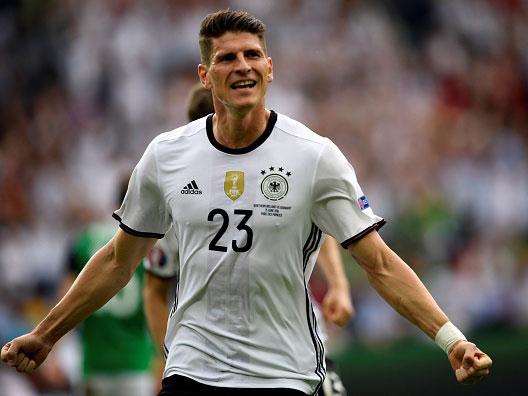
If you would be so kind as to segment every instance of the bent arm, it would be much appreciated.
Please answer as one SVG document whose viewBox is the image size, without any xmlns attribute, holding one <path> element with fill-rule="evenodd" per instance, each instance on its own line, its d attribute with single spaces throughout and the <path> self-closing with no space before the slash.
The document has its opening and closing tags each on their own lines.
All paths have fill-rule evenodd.
<svg viewBox="0 0 528 396">
<path fill-rule="evenodd" d="M 348 250 L 352 256 L 365 271 L 369 282 L 382 297 L 399 313 L 418 327 L 432 339 L 434 340 L 438 331 L 448 320 L 446 314 L 442 311 L 426 288 L 412 269 L 395 253 L 388 247 L 376 231 L 372 231 L 358 241 L 349 246 Z"/>
<path fill-rule="evenodd" d="M 350 294 L 349 283 L 345 273 L 337 241 L 332 236 L 326 236 L 321 247 L 319 255 L 317 260 L 317 264 L 320 268 L 328 285 L 328 289 L 322 303 L 324 318 L 342 327 L 353 315 L 354 311 Z"/>
<path fill-rule="evenodd" d="M 118 228 L 117 233 L 108 243 L 92 256 L 66 294 L 35 329 L 33 333 L 52 345 L 75 326 L 110 300 L 118 291 L 126 285 L 144 256 L 154 244 L 157 239 L 132 236 Z"/>
<path fill-rule="evenodd" d="M 168 293 L 171 286 L 171 280 L 169 279 L 159 277 L 148 272 L 146 272 L 146 276 L 143 293 L 144 297 L 144 307 L 149 329 L 158 347 L 163 355 L 163 346 L 168 317 Z"/>
<path fill-rule="evenodd" d="M 345 274 L 337 242 L 333 237 L 327 235 L 322 244 L 317 261 L 322 271 L 329 288 L 343 289 L 344 290 L 349 291 L 349 284 Z"/>
</svg>

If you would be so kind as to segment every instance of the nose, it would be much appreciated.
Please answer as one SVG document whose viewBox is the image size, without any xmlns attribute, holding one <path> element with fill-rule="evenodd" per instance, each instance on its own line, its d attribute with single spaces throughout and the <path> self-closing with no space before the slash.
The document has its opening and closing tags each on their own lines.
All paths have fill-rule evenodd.
<svg viewBox="0 0 528 396">
<path fill-rule="evenodd" d="M 236 63 L 235 68 L 236 71 L 242 73 L 247 73 L 251 71 L 251 67 L 247 61 L 243 53 L 239 53 L 238 55 L 237 53 L 237 59 Z"/>
</svg>

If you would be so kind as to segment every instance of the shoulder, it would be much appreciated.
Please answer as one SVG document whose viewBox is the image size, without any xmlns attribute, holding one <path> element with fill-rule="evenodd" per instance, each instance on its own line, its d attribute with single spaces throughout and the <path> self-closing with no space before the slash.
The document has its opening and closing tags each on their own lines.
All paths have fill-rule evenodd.
<svg viewBox="0 0 528 396">
<path fill-rule="evenodd" d="M 206 138 L 206 121 L 207 117 L 204 117 L 177 128 L 173 130 L 161 133 L 154 138 L 149 144 L 144 153 L 144 160 L 148 162 L 152 161 L 156 162 L 163 158 L 176 156 L 192 147 L 197 147 L 201 145 L 197 144 L 193 144 L 197 141 L 194 139 Z"/>
<path fill-rule="evenodd" d="M 340 149 L 335 144 L 331 139 L 321 136 L 302 123 L 282 114 L 278 114 L 276 126 L 283 134 L 282 139 L 284 139 L 284 135 L 289 136 L 294 140 L 289 142 L 295 146 L 303 156 L 310 156 L 319 165 L 324 158 L 323 162 L 333 161 L 337 158 L 347 161 Z"/>
<path fill-rule="evenodd" d="M 151 145 L 157 146 L 177 142 L 197 135 L 206 129 L 206 125 L 207 115 L 205 117 L 198 119 L 187 124 L 179 127 L 173 130 L 161 133 L 152 140 Z"/>
<path fill-rule="evenodd" d="M 280 130 L 284 133 L 293 137 L 300 141 L 304 141 L 306 144 L 321 148 L 329 144 L 330 140 L 318 134 L 302 123 L 291 118 L 283 114 L 277 113 L 277 121 L 274 127 Z"/>
</svg>

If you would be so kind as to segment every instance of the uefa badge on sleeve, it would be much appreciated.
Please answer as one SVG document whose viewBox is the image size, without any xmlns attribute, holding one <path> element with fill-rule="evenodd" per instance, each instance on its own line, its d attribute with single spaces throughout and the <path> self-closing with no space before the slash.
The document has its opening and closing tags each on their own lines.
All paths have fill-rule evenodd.
<svg viewBox="0 0 528 396">
<path fill-rule="evenodd" d="M 368 208 L 369 208 L 369 203 L 365 195 L 364 195 L 358 198 L 359 207 L 362 209 L 360 210 L 364 210 Z"/>
<path fill-rule="evenodd" d="M 160 269 L 166 266 L 167 260 L 164 250 L 156 246 L 155 246 L 147 253 L 146 260 L 147 268 L 153 270 Z"/>
</svg>

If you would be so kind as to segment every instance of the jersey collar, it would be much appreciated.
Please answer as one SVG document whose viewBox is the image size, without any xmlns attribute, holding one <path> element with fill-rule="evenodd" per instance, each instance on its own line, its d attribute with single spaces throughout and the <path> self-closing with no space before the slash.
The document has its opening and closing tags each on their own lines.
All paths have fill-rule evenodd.
<svg viewBox="0 0 528 396">
<path fill-rule="evenodd" d="M 229 148 L 224 146 L 218 142 L 214 136 L 212 123 L 213 115 L 212 113 L 207 117 L 206 124 L 207 135 L 210 142 L 214 147 L 220 151 L 230 154 L 244 154 L 252 151 L 258 147 L 263 144 L 270 135 L 274 127 L 277 120 L 277 113 L 270 109 L 270 115 L 265 129 L 263 133 L 252 143 L 249 146 L 241 148 Z"/>
</svg>

